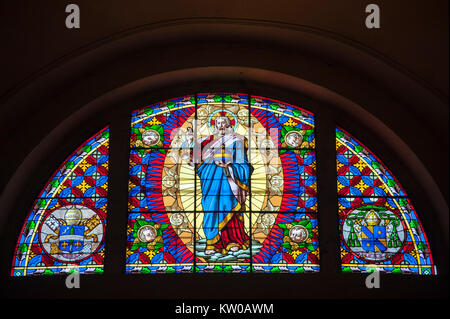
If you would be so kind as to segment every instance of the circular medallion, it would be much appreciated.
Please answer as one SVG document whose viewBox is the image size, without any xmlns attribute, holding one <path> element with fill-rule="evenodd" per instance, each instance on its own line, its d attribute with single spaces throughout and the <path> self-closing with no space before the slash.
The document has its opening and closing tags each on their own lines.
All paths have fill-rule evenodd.
<svg viewBox="0 0 450 319">
<path fill-rule="evenodd" d="M 309 233 L 307 229 L 303 226 L 299 225 L 296 225 L 292 227 L 289 232 L 289 237 L 293 242 L 297 243 L 304 242 L 308 239 Z"/>
<path fill-rule="evenodd" d="M 175 213 L 170 216 L 170 221 L 172 225 L 177 226 L 181 225 L 183 222 L 183 217 L 181 213 Z"/>
<path fill-rule="evenodd" d="M 272 214 L 268 213 L 263 215 L 261 219 L 261 220 L 264 225 L 269 226 L 273 225 L 275 222 L 275 216 Z"/>
<path fill-rule="evenodd" d="M 238 120 L 243 124 L 246 124 L 248 122 L 249 118 L 249 113 L 248 109 L 240 109 L 237 113 Z M 247 125 L 248 127 L 248 124 Z"/>
<path fill-rule="evenodd" d="M 197 117 L 200 121 L 204 122 L 208 117 L 209 111 L 205 108 L 199 108 L 197 111 Z"/>
<path fill-rule="evenodd" d="M 275 148 L 275 145 L 271 139 L 264 139 L 260 142 L 260 146 L 259 147 L 263 149 L 267 149 L 271 150 Z"/>
<path fill-rule="evenodd" d="M 160 140 L 160 135 L 157 131 L 152 129 L 149 129 L 142 133 L 142 143 L 147 146 L 150 146 L 158 144 Z"/>
<path fill-rule="evenodd" d="M 41 245 L 44 251 L 56 260 L 63 262 L 78 262 L 88 257 L 95 252 L 100 247 L 104 234 L 104 226 L 102 218 L 93 210 L 85 206 L 79 205 L 67 205 L 56 209 L 49 214 L 43 221 L 40 231 L 39 237 Z"/>
<path fill-rule="evenodd" d="M 342 235 L 344 243 L 347 249 L 352 252 L 358 257 L 370 261 L 382 261 L 390 258 L 400 251 L 405 239 L 405 232 L 403 224 L 398 216 L 394 213 L 386 208 L 373 205 L 367 205 L 355 209 L 348 214 L 343 221 L 342 230 Z"/>
<path fill-rule="evenodd" d="M 176 138 L 172 141 L 171 146 L 172 150 L 176 150 L 178 151 L 182 145 L 183 144 L 183 140 L 182 139 L 178 137 L 179 138 Z"/>
<path fill-rule="evenodd" d="M 283 177 L 278 175 L 273 175 L 270 180 L 272 187 L 279 188 L 282 186 L 283 186 L 284 182 Z"/>
<path fill-rule="evenodd" d="M 286 134 L 284 140 L 287 145 L 294 148 L 299 147 L 300 147 L 302 143 L 303 137 L 301 133 L 297 131 L 291 131 L 287 133 Z"/>
<path fill-rule="evenodd" d="M 167 175 L 162 178 L 162 185 L 167 188 L 171 188 L 175 186 L 177 183 L 177 179 L 175 177 L 168 175 Z"/>
<path fill-rule="evenodd" d="M 157 232 L 156 230 L 153 226 L 149 225 L 143 225 L 145 226 L 140 227 L 137 234 L 137 238 L 142 242 L 152 242 L 157 236 Z"/>
</svg>

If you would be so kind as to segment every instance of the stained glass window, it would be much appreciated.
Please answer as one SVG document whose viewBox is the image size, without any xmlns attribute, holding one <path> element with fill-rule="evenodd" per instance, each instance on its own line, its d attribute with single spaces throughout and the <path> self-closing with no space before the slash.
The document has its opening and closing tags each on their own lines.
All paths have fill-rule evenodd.
<svg viewBox="0 0 450 319">
<path fill-rule="evenodd" d="M 22 229 L 16 246 L 11 273 L 12 276 L 66 274 L 76 270 L 82 273 L 102 273 L 105 250 L 104 237 L 105 233 L 107 208 L 109 142 L 109 129 L 105 128 L 82 144 L 58 169 L 49 180 L 35 201 Z"/>
<path fill-rule="evenodd" d="M 178 97 L 141 108 L 132 113 L 129 164 L 127 241 L 126 246 L 126 273 L 250 273 L 299 273 L 319 271 L 318 210 L 317 197 L 315 123 L 314 114 L 301 107 L 264 97 L 238 93 L 202 93 Z M 104 264 L 108 182 L 109 132 L 108 126 L 83 143 L 55 172 L 35 200 L 23 226 L 15 249 L 11 276 L 66 274 L 76 269 L 81 273 L 102 273 Z M 429 243 L 409 197 L 389 170 L 371 151 L 342 129 L 336 128 L 338 206 L 342 271 L 347 272 L 370 272 L 375 270 L 403 274 L 436 274 Z"/>
<path fill-rule="evenodd" d="M 319 265 L 314 115 L 302 108 L 262 97 L 236 93 L 208 93 L 190 95 L 165 101 L 138 110 L 132 113 L 129 184 L 129 213 L 127 233 L 126 273 L 223 272 L 243 273 L 252 272 L 314 272 L 319 270 Z"/>
<path fill-rule="evenodd" d="M 347 272 L 370 272 L 374 270 L 393 273 L 412 274 L 437 274 L 426 235 L 409 198 L 393 175 L 371 151 L 342 129 L 336 128 L 337 169 L 337 182 L 339 205 L 339 216 L 341 240 L 341 251 L 342 271 Z"/>
</svg>

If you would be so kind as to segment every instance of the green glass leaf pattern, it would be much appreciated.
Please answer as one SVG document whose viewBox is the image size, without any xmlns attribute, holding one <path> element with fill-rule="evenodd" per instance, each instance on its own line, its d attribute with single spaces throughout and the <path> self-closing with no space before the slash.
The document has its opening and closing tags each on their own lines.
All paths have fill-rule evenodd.
<svg viewBox="0 0 450 319">
<path fill-rule="evenodd" d="M 280 273 L 280 271 L 279 267 L 276 266 L 271 269 L 271 273 Z"/>
<path fill-rule="evenodd" d="M 301 110 L 296 109 L 295 108 L 292 112 L 295 117 L 300 117 L 302 114 Z"/>
<path fill-rule="evenodd" d="M 26 228 L 30 230 L 35 228 L 35 221 L 31 220 L 33 221 L 29 221 L 26 225 Z"/>
<path fill-rule="evenodd" d="M 24 253 L 28 250 L 28 246 L 25 244 L 21 244 L 19 247 L 18 251 L 22 253 Z"/>
<path fill-rule="evenodd" d="M 166 273 L 175 273 L 176 271 L 174 267 L 170 266 L 168 267 L 167 268 Z"/>
<path fill-rule="evenodd" d="M 45 206 L 46 205 L 46 201 L 45 199 L 41 199 L 37 201 L 37 205 L 41 208 Z"/>
<path fill-rule="evenodd" d="M 102 137 L 106 139 L 109 138 L 109 133 L 110 135 L 109 130 L 104 131 L 102 133 Z"/>
<path fill-rule="evenodd" d="M 270 106 L 273 110 L 277 110 L 279 108 L 279 104 L 277 103 L 271 103 Z"/>
<path fill-rule="evenodd" d="M 295 273 L 305 273 L 305 271 L 304 267 L 298 267 L 295 269 Z"/>
<path fill-rule="evenodd" d="M 72 161 L 67 161 L 66 164 L 66 168 L 68 169 L 72 169 L 74 166 L 74 162 Z"/>
<path fill-rule="evenodd" d="M 355 151 L 358 153 L 362 152 L 363 148 L 361 145 L 355 145 Z"/>
<path fill-rule="evenodd" d="M 151 273 L 150 269 L 147 267 L 143 267 L 141 271 L 142 274 L 147 274 Z"/>
<path fill-rule="evenodd" d="M 50 184 L 54 187 L 56 187 L 60 184 L 58 179 L 55 179 L 51 181 Z"/>
<path fill-rule="evenodd" d="M 372 168 L 376 169 L 380 169 L 378 168 L 382 165 L 380 163 L 376 161 L 372 161 L 371 164 Z"/>
<path fill-rule="evenodd" d="M 91 148 L 92 150 L 91 145 L 86 145 L 84 146 L 83 147 L 83 151 L 87 153 L 90 152 Z"/>
<path fill-rule="evenodd" d="M 387 182 L 386 182 L 389 187 L 391 187 L 395 186 L 396 183 L 395 182 L 393 179 L 388 179 Z"/>
</svg>

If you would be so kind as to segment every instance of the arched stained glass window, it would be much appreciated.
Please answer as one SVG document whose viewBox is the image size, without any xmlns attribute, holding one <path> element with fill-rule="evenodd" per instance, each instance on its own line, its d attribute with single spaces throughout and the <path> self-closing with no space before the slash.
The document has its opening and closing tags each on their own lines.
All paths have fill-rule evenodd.
<svg viewBox="0 0 450 319">
<path fill-rule="evenodd" d="M 337 181 L 339 204 L 339 215 L 341 238 L 341 251 L 342 269 L 346 272 L 369 272 L 375 270 L 394 273 L 415 274 L 436 274 L 436 270 L 431 253 L 430 247 L 420 222 L 409 198 L 396 179 L 374 154 L 344 130 L 337 128 L 336 133 L 337 167 Z"/>
<path fill-rule="evenodd" d="M 178 97 L 141 108 L 132 113 L 130 143 L 128 187 L 128 222 L 126 226 L 126 274 L 166 273 L 250 273 L 298 273 L 319 271 L 318 206 L 316 165 L 315 116 L 304 108 L 260 96 L 236 93 L 203 93 Z M 70 273 L 75 268 L 82 273 L 103 273 L 107 206 L 109 149 L 109 126 L 83 143 L 54 173 L 35 201 L 25 221 L 15 248 L 11 276 Z M 375 155 L 344 130 L 336 128 L 338 206 L 342 271 L 347 272 L 369 272 L 374 270 L 407 274 L 437 274 L 425 233 L 409 198 L 396 179 Z"/>
<path fill-rule="evenodd" d="M 109 128 L 105 128 L 82 144 L 58 169 L 49 180 L 35 201 L 29 214 L 24 224 L 16 246 L 11 273 L 12 276 L 47 275 L 68 273 L 76 269 L 81 273 L 102 273 L 105 252 L 104 237 L 106 224 L 108 179 L 109 139 Z"/>
<path fill-rule="evenodd" d="M 301 108 L 271 99 L 243 94 L 210 93 L 185 96 L 152 105 L 132 113 L 129 192 L 129 214 L 127 236 L 126 273 L 209 272 L 313 272 L 319 269 L 316 169 L 313 114 Z"/>
</svg>

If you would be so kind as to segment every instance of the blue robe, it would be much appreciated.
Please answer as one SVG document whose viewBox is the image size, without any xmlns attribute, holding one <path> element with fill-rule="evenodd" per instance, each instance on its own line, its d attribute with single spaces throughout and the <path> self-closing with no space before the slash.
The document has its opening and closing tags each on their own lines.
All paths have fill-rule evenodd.
<svg viewBox="0 0 450 319">
<path fill-rule="evenodd" d="M 197 173 L 200 178 L 202 193 L 202 205 L 204 213 L 203 224 L 203 228 L 207 241 L 207 245 L 206 249 L 213 249 L 212 245 L 220 239 L 219 231 L 224 228 L 230 219 L 236 214 L 242 216 L 245 209 L 245 197 L 249 189 L 249 183 L 253 168 L 248 161 L 246 151 L 247 147 L 245 138 L 237 134 L 230 134 L 222 138 L 223 141 L 213 140 L 205 145 L 202 144 L 202 149 L 208 149 L 208 146 L 215 145 L 208 150 L 206 156 L 202 156 L 203 161 L 197 165 Z M 229 164 L 229 168 L 223 168 L 214 163 L 219 160 Z M 211 136 L 207 141 L 212 139 Z"/>
</svg>

